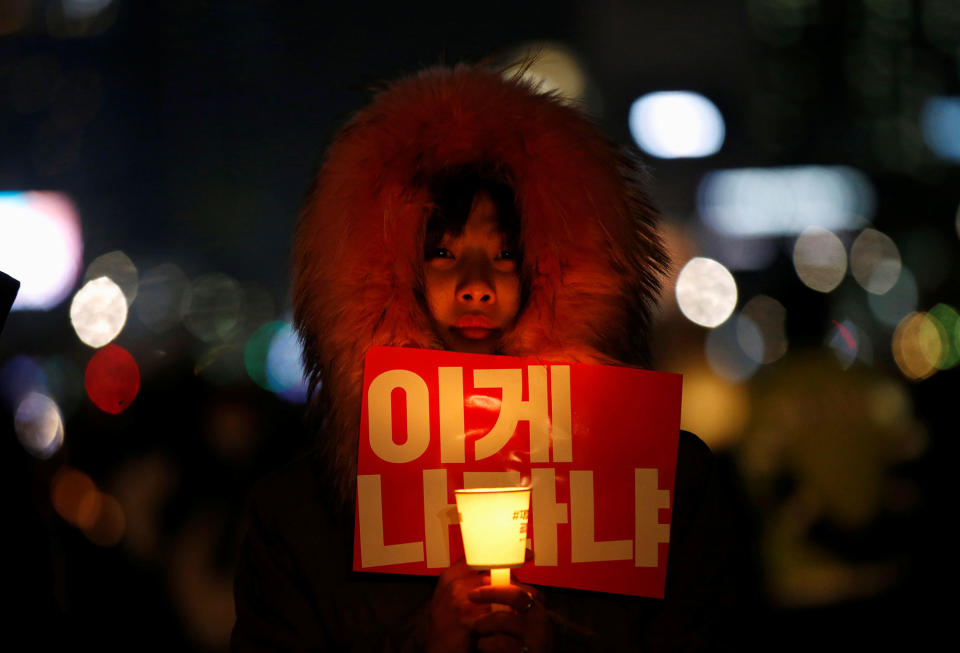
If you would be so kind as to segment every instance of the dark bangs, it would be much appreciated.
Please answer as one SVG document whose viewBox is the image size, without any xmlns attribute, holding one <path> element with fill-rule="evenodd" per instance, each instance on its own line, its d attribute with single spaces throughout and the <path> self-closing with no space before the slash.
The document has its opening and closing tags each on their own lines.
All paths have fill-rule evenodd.
<svg viewBox="0 0 960 653">
<path fill-rule="evenodd" d="M 478 191 L 487 191 L 497 211 L 499 231 L 506 237 L 507 246 L 517 255 L 518 263 L 521 256 L 520 245 L 521 222 L 513 189 L 501 179 L 479 167 L 472 166 L 452 170 L 436 178 L 430 187 L 434 208 L 427 222 L 424 243 L 424 257 L 438 247 L 446 232 L 458 237 L 462 233 L 475 197 Z"/>
</svg>

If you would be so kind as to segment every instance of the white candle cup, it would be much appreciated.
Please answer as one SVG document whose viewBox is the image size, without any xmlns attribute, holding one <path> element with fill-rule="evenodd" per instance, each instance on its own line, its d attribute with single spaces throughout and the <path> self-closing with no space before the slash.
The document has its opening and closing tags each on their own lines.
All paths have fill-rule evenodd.
<svg viewBox="0 0 960 653">
<path fill-rule="evenodd" d="M 467 566 L 476 569 L 508 569 L 523 566 L 525 558 L 530 497 L 530 487 L 499 487 L 489 488 L 460 489 L 455 491 Z M 506 584 L 510 584 L 508 572 Z"/>
</svg>

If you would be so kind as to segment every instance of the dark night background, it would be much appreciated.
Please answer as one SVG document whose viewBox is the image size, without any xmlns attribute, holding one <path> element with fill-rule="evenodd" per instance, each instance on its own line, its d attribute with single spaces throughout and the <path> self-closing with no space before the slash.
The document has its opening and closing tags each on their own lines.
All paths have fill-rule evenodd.
<svg viewBox="0 0 960 653">
<path fill-rule="evenodd" d="M 310 445 L 301 406 L 260 387 L 244 370 L 244 348 L 261 323 L 289 319 L 287 260 L 292 227 L 311 176 L 330 137 L 382 82 L 432 64 L 489 59 L 501 63 L 532 43 L 558 44 L 575 54 L 587 80 L 582 104 L 614 140 L 633 144 L 626 117 L 635 98 L 651 91 L 690 88 L 713 100 L 725 119 L 726 137 L 721 151 L 707 158 L 661 159 L 645 154 L 678 269 L 692 255 L 722 258 L 730 243 L 701 225 L 697 209 L 697 184 L 711 169 L 840 164 L 863 171 L 877 195 L 872 227 L 890 236 L 917 282 L 916 311 L 960 303 L 960 159 L 939 154 L 920 128 L 923 108 L 930 97 L 960 97 L 960 3 L 949 0 L 744 0 L 434 3 L 0 0 L 0 191 L 58 191 L 72 198 L 82 225 L 84 270 L 99 255 L 122 249 L 141 274 L 172 262 L 191 280 L 224 274 L 243 289 L 243 311 L 228 336 L 201 338 L 186 322 L 155 330 L 140 319 L 136 300 L 117 344 L 132 353 L 141 374 L 140 390 L 130 407 L 115 416 L 99 410 L 84 393 L 84 371 L 94 351 L 78 340 L 70 321 L 70 295 L 52 309 L 13 311 L 0 336 L 0 432 L 3 442 L 6 598 L 16 607 L 4 620 L 38 644 L 84 643 L 102 647 L 224 651 L 233 617 L 231 586 L 244 495 L 254 481 Z M 799 651 L 885 644 L 923 650 L 946 630 L 948 603 L 932 596 L 954 586 L 955 567 L 942 522 L 954 509 L 949 465 L 956 450 L 958 379 L 956 368 L 909 375 L 890 352 L 894 326 L 874 323 L 860 288 L 849 275 L 834 293 L 816 292 L 801 283 L 790 259 L 796 233 L 738 245 L 773 248 L 771 260 L 756 270 L 734 270 L 741 300 L 764 293 L 786 306 L 787 355 L 736 381 L 718 381 L 706 365 L 704 330 L 681 317 L 669 286 L 654 341 L 658 369 L 684 373 L 687 384 L 702 380 L 706 395 L 685 384 L 685 425 L 701 434 L 740 479 L 763 584 L 755 624 L 763 647 Z M 32 382 L 7 364 L 28 359 L 45 370 L 46 385 L 63 415 L 64 444 L 47 458 L 32 456 L 17 438 L 14 401 Z M 78 470 L 112 501 L 120 521 L 78 529 L 55 507 L 51 488 L 66 470 Z M 851 361 L 838 352 L 836 325 L 850 317 L 872 352 Z M 960 142 L 960 121 L 945 138 Z M 857 233 L 841 234 L 847 249 Z"/>
</svg>

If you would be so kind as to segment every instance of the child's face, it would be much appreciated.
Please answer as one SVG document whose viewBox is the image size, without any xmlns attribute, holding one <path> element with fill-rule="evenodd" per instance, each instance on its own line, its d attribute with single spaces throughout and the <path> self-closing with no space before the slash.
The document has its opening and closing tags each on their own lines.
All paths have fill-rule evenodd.
<svg viewBox="0 0 960 653">
<path fill-rule="evenodd" d="M 475 196 L 462 233 L 458 235 L 445 232 L 438 247 L 427 253 L 424 267 L 426 301 L 436 329 L 448 349 L 468 353 L 495 353 L 502 333 L 514 322 L 520 308 L 521 288 L 515 255 L 507 246 L 507 238 L 499 231 L 497 210 L 488 193 L 481 190 Z"/>
</svg>

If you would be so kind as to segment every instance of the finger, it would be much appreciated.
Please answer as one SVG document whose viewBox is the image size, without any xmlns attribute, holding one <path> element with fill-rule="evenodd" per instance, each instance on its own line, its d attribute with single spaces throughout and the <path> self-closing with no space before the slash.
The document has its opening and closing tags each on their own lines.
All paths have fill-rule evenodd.
<svg viewBox="0 0 960 653">
<path fill-rule="evenodd" d="M 441 573 L 439 581 L 444 582 L 451 582 L 460 579 L 475 577 L 482 580 L 482 570 L 478 570 L 472 569 L 466 565 L 465 559 L 461 557 Z"/>
<path fill-rule="evenodd" d="M 541 593 L 539 589 L 533 586 L 520 583 L 513 583 L 518 587 L 527 592 L 532 599 L 539 605 L 545 605 L 543 594 Z"/>
<path fill-rule="evenodd" d="M 509 606 L 518 612 L 525 613 L 532 609 L 536 603 L 535 595 L 526 589 L 515 585 L 505 586 L 496 586 L 484 585 L 470 590 L 467 596 L 469 600 L 475 603 L 496 603 Z"/>
</svg>

